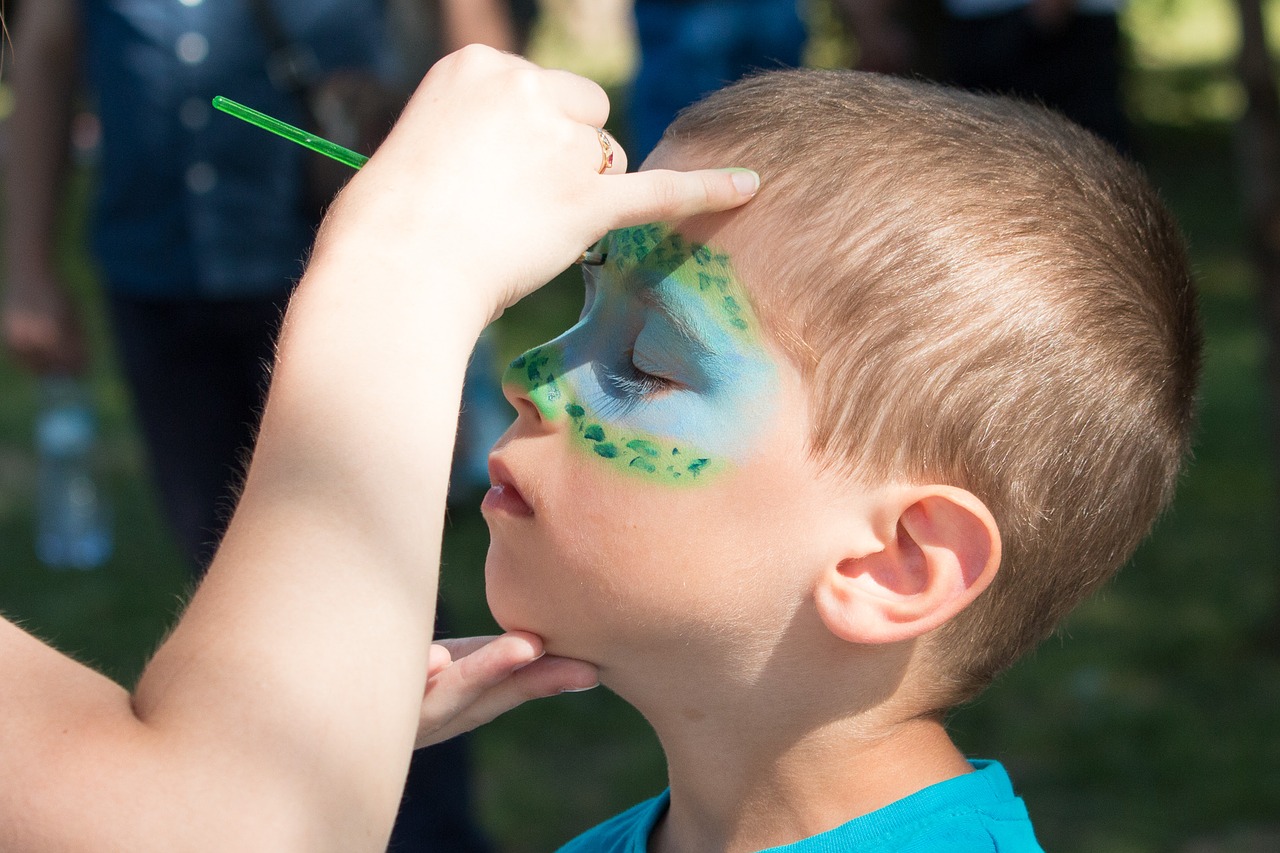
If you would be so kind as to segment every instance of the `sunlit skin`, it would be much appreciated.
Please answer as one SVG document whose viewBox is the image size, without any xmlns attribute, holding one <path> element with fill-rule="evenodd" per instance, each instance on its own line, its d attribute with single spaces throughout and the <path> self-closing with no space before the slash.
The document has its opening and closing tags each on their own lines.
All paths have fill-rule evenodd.
<svg viewBox="0 0 1280 853">
<path fill-rule="evenodd" d="M 762 654 L 771 632 L 803 598 L 807 577 L 780 569 L 804 558 L 794 544 L 825 499 L 809 472 L 807 403 L 799 373 L 762 330 L 751 291 L 734 262 L 733 233 L 716 219 L 668 226 L 652 225 L 612 232 L 599 247 L 609 255 L 605 265 L 585 271 L 586 298 L 581 320 L 564 334 L 516 359 L 505 375 L 504 390 L 519 416 L 491 457 L 493 488 L 483 507 L 492 534 L 485 579 L 490 607 L 500 624 L 539 632 L 551 652 L 598 662 L 609 686 L 611 660 L 628 661 L 627 679 L 636 673 L 638 647 L 656 664 L 668 644 L 673 654 L 688 655 L 691 635 L 703 643 L 730 643 L 721 652 L 744 658 L 748 636 L 759 635 Z"/>
</svg>

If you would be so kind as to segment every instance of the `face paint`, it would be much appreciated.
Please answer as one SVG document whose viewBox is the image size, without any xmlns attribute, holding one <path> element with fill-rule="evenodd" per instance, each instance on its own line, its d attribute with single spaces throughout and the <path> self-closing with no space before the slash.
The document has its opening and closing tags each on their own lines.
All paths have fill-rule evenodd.
<svg viewBox="0 0 1280 853">
<path fill-rule="evenodd" d="M 559 337 L 518 357 L 510 366 L 503 381 L 524 391 L 546 420 L 568 419 L 570 441 L 585 453 L 619 471 L 659 483 L 688 484 L 709 478 L 742 460 L 754 449 L 760 424 L 769 422 L 778 387 L 778 375 L 745 291 L 732 272 L 728 256 L 705 245 L 691 243 L 667 227 L 655 224 L 612 232 L 606 240 L 607 263 L 587 270 L 588 301 L 580 322 Z"/>
</svg>

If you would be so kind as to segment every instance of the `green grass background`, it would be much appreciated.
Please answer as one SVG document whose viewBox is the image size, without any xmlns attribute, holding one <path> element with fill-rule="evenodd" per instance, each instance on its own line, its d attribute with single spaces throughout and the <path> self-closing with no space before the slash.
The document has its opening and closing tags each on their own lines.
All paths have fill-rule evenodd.
<svg viewBox="0 0 1280 853">
<path fill-rule="evenodd" d="M 1176 17 L 1203 19 L 1199 33 L 1221 33 L 1223 4 L 1147 0 L 1136 3 L 1128 21 L 1134 45 L 1129 84 L 1144 160 L 1188 232 L 1200 281 L 1208 340 L 1202 422 L 1195 457 L 1172 510 L 1111 587 L 1077 611 L 1057 637 L 1016 667 L 979 701 L 953 715 L 953 730 L 965 751 L 1006 762 L 1031 810 L 1043 843 L 1051 850 L 1108 853 L 1280 850 L 1280 675 L 1276 492 L 1261 376 L 1264 349 L 1252 270 L 1245 255 L 1231 122 L 1241 103 L 1228 71 L 1229 41 L 1207 52 L 1185 25 L 1153 40 L 1149 33 Z M 54 645 L 129 685 L 178 612 L 187 589 L 174 544 L 160 523 L 125 391 L 116 372 L 83 241 L 82 213 L 91 175 L 80 172 L 65 230 L 65 264 L 86 306 L 97 357 L 91 378 L 103 421 L 103 462 L 116 520 L 117 552 L 104 569 L 83 573 L 50 573 L 35 560 L 32 545 L 35 384 L 9 361 L 0 360 L 0 607 Z M 476 772 L 482 820 L 507 853 L 543 851 L 663 786 L 664 768 L 656 742 L 639 716 L 605 690 L 531 703 L 484 729 L 476 737 Z M 448 518 L 440 596 L 459 634 L 491 631 L 481 587 L 486 528 L 474 509 L 458 509 Z M 547 338 L 576 317 L 581 291 L 569 274 L 504 316 L 500 341 L 504 357 Z"/>
</svg>

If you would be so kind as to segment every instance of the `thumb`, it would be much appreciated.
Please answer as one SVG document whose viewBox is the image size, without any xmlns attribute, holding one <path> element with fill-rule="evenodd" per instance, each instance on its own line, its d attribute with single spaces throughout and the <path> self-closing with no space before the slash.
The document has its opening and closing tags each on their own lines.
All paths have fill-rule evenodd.
<svg viewBox="0 0 1280 853">
<path fill-rule="evenodd" d="M 610 229 L 661 221 L 673 221 L 704 213 L 724 211 L 741 205 L 753 198 L 760 186 L 760 176 L 752 170 L 740 168 L 698 170 L 685 172 L 658 169 L 607 177 L 612 191 L 608 195 Z"/>
</svg>

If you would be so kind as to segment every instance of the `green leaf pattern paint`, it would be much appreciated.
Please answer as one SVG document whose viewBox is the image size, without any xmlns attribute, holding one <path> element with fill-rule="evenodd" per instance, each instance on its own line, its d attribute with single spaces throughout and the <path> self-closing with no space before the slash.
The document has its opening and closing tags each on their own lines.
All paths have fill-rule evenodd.
<svg viewBox="0 0 1280 853">
<path fill-rule="evenodd" d="M 580 322 L 556 339 L 514 359 L 503 380 L 525 394 L 546 421 L 568 420 L 566 433 L 577 448 L 621 474 L 678 486 L 691 485 L 722 473 L 755 449 L 757 426 L 768 408 L 776 404 L 777 372 L 744 289 L 733 274 L 728 256 L 706 245 L 691 243 L 669 227 L 655 224 L 612 232 L 603 243 L 609 259 L 602 267 L 588 271 L 588 301 Z"/>
</svg>

